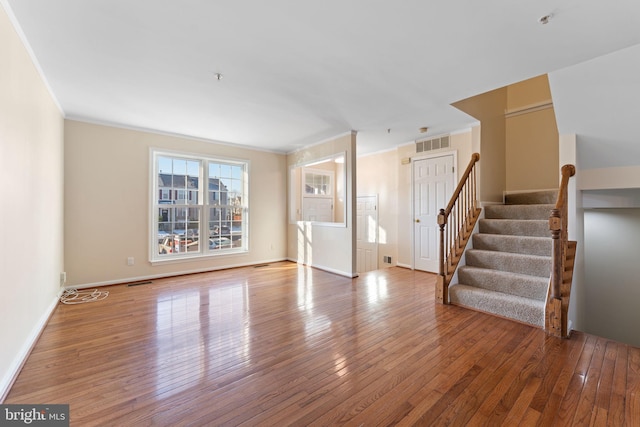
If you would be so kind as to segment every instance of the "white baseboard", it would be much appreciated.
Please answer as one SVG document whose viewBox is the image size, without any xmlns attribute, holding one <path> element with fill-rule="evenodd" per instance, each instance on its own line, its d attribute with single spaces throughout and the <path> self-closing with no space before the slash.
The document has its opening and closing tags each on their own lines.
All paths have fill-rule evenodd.
<svg viewBox="0 0 640 427">
<path fill-rule="evenodd" d="M 352 278 L 358 277 L 358 273 L 349 273 L 338 270 L 320 265 L 314 264 L 309 265 L 300 262 L 296 259 L 292 258 L 287 258 L 287 260 L 301 265 L 305 265 L 309 267 L 315 268 L 345 277 Z"/>
<path fill-rule="evenodd" d="M 399 267 L 410 269 L 412 269 L 412 266 L 407 264 L 400 263 L 396 263 L 396 266 Z"/>
<path fill-rule="evenodd" d="M 57 295 L 51 302 L 37 323 L 16 355 L 8 370 L 0 380 L 0 404 L 4 402 L 11 388 L 42 332 L 46 326 L 50 317 L 57 306 L 62 290 Z"/>
<path fill-rule="evenodd" d="M 165 273 L 161 274 L 131 277 L 106 281 L 89 283 L 66 286 L 66 288 L 81 289 L 115 285 L 143 281 L 190 274 L 209 272 L 236 268 L 247 267 L 275 262 L 279 262 L 289 260 L 286 258 L 276 258 L 278 259 L 273 259 L 244 263 L 235 264 L 216 267 L 209 267 L 205 268 L 180 271 L 176 271 L 169 273 Z"/>
<path fill-rule="evenodd" d="M 335 274 L 349 278 L 353 278 L 358 277 L 358 273 L 350 273 L 324 266 L 312 264 L 311 267 L 315 268 Z"/>
</svg>

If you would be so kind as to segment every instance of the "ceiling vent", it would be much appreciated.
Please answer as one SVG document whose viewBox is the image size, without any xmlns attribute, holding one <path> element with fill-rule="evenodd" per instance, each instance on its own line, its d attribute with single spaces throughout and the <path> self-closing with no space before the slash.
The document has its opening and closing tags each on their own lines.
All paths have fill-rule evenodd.
<svg viewBox="0 0 640 427">
<path fill-rule="evenodd" d="M 446 134 L 446 136 L 416 141 L 416 153 L 420 153 L 444 148 L 450 148 L 450 136 Z"/>
</svg>

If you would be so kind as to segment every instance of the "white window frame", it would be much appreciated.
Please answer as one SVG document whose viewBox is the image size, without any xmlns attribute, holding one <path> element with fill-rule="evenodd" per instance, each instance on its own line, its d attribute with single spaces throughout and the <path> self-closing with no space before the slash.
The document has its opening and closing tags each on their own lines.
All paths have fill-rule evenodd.
<svg viewBox="0 0 640 427">
<path fill-rule="evenodd" d="M 150 148 L 150 171 L 149 192 L 150 196 L 149 221 L 150 226 L 149 235 L 149 260 L 152 264 L 190 260 L 232 254 L 247 253 L 249 246 L 249 229 L 248 225 L 249 209 L 248 203 L 249 197 L 248 187 L 249 167 L 249 161 L 173 151 Z M 216 238 L 211 236 L 209 228 L 210 220 L 209 216 L 211 207 L 220 207 L 220 205 L 209 204 L 209 181 L 210 183 L 209 168 L 210 163 L 242 167 L 240 205 L 237 200 L 229 208 L 237 211 L 239 207 L 241 211 L 241 227 L 242 233 L 238 244 L 228 248 L 214 249 L 209 248 L 209 238 Z M 198 250 L 180 253 L 159 254 L 159 217 L 158 212 L 162 209 L 171 209 L 173 208 L 181 208 L 198 209 L 199 216 L 198 236 L 207 236 L 203 239 L 198 239 L 208 244 L 200 244 Z M 161 188 L 158 184 L 159 164 L 158 157 L 164 157 L 199 162 L 198 191 L 185 189 L 185 197 L 193 192 L 197 193 L 197 204 L 187 198 L 176 200 L 170 196 L 170 204 L 163 198 L 159 201 L 159 196 Z M 170 194 L 181 190 L 169 189 Z M 235 217 L 230 220 L 238 222 Z M 178 205 L 178 201 L 185 202 Z"/>
<path fill-rule="evenodd" d="M 307 168 L 303 168 L 302 187 L 302 191 L 303 197 L 321 197 L 326 198 L 333 197 L 335 192 L 334 189 L 335 186 L 334 181 L 335 173 L 332 171 L 317 169 Z M 317 177 L 326 177 L 328 180 L 328 185 L 326 188 L 325 193 L 306 193 L 306 180 L 308 176 Z"/>
</svg>

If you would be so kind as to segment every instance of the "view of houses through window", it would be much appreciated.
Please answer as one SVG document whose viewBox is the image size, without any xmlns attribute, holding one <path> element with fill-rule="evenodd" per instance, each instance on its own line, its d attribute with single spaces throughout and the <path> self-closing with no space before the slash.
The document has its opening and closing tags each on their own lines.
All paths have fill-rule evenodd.
<svg viewBox="0 0 640 427">
<path fill-rule="evenodd" d="M 151 245 L 157 249 L 152 250 L 152 260 L 209 255 L 247 249 L 246 221 L 247 215 L 247 162 L 241 162 L 154 152 L 153 183 L 153 235 Z"/>
</svg>

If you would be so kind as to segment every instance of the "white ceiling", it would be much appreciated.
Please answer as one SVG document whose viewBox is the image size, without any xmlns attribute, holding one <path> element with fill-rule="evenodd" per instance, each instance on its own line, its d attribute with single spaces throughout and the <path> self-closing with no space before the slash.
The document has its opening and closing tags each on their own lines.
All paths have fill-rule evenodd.
<svg viewBox="0 0 640 427">
<path fill-rule="evenodd" d="M 445 1 L 423 0 L 327 0 L 315 2 L 299 0 L 175 0 L 0 0 L 20 27 L 66 117 L 109 124 L 153 130 L 286 152 L 353 130 L 358 131 L 358 152 L 365 153 L 382 150 L 426 136 L 417 130 L 428 125 L 427 137 L 469 127 L 476 120 L 450 106 L 453 102 L 538 75 L 553 72 L 640 43 L 640 0 L 465 0 Z M 537 19 L 552 12 L 553 16 L 546 26 Z M 219 82 L 214 73 L 224 74 Z"/>
</svg>

